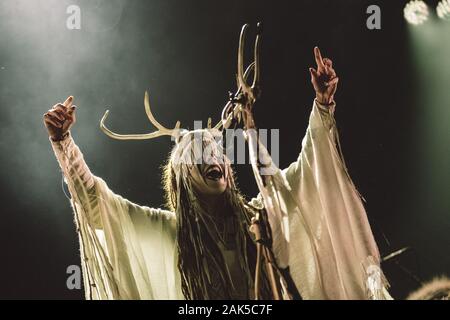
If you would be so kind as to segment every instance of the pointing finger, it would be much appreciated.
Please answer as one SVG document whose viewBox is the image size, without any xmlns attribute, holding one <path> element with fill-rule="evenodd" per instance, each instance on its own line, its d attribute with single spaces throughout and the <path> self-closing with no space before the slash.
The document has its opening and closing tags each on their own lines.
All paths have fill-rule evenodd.
<svg viewBox="0 0 450 320">
<path fill-rule="evenodd" d="M 317 46 L 314 49 L 314 53 L 317 66 L 318 67 L 319 71 L 325 67 L 320 50 Z"/>
<path fill-rule="evenodd" d="M 65 101 L 63 104 L 66 108 L 70 108 L 72 106 L 73 100 L 73 96 L 69 96 Z"/>
</svg>

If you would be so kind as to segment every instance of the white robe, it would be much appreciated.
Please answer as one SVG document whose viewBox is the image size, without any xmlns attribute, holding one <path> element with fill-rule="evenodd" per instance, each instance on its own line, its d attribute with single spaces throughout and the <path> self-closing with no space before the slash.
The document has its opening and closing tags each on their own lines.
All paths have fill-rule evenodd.
<svg viewBox="0 0 450 320">
<path fill-rule="evenodd" d="M 386 282 L 379 266 L 380 258 L 361 199 L 349 176 L 337 145 L 338 139 L 333 113 L 335 105 L 328 108 L 314 102 L 307 131 L 302 143 L 302 150 L 297 160 L 282 172 L 272 164 L 273 173 L 265 187 L 257 180 L 262 200 L 268 211 L 274 240 L 274 251 L 278 264 L 283 267 L 289 266 L 293 280 L 304 299 L 380 299 L 389 298 L 386 289 Z M 91 175 L 78 148 L 70 136 L 61 142 L 51 142 L 71 192 L 80 244 L 86 299 L 183 299 L 180 283 L 175 242 L 175 216 L 172 212 L 137 205 L 113 193 L 102 179 Z"/>
</svg>

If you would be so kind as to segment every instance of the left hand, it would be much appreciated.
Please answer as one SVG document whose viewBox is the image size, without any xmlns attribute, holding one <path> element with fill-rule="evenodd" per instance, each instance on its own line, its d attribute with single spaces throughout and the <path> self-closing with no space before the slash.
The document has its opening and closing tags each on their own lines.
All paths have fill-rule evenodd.
<svg viewBox="0 0 450 320">
<path fill-rule="evenodd" d="M 316 98 L 319 103 L 325 105 L 331 105 L 334 101 L 334 95 L 337 89 L 337 86 L 339 79 L 337 76 L 335 71 L 332 66 L 332 61 L 328 58 L 323 58 L 320 51 L 318 47 L 314 47 L 314 53 L 317 66 L 317 70 L 313 68 L 309 68 L 311 75 L 311 81 L 316 92 Z"/>
</svg>

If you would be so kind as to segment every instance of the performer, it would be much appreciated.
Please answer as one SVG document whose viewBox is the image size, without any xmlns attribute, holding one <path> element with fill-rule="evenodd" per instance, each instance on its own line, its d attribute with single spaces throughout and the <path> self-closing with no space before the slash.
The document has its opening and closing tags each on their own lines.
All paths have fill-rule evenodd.
<svg viewBox="0 0 450 320">
<path fill-rule="evenodd" d="M 257 291 L 255 291 L 255 276 L 257 253 L 254 234 L 249 231 L 253 218 L 266 208 L 271 232 L 271 250 L 275 259 L 271 263 L 282 286 L 284 298 L 323 299 L 389 299 L 380 266 L 380 258 L 361 199 L 348 174 L 337 143 L 338 139 L 334 117 L 335 104 L 334 100 L 338 79 L 330 59 L 322 59 L 319 49 L 314 48 L 317 69 L 310 68 L 311 79 L 316 95 L 299 158 L 283 171 L 270 164 L 274 170 L 260 195 L 247 202 L 235 185 L 232 169 L 215 138 L 217 133 L 211 128 L 186 132 L 179 129 L 179 122 L 173 131 L 164 128 L 156 121 L 151 113 L 147 94 L 145 100 L 148 117 L 160 130 L 143 136 L 127 136 L 136 139 L 151 138 L 166 134 L 177 139 L 164 170 L 164 185 L 169 210 L 140 206 L 114 193 L 103 180 L 91 173 L 69 131 L 75 123 L 75 108 L 72 97 L 52 107 L 44 116 L 44 122 L 49 134 L 51 143 L 69 188 L 80 244 L 85 293 L 87 299 L 268 299 L 274 298 L 267 269 L 262 269 Z M 253 140 L 250 130 L 256 128 L 251 107 L 243 110 L 249 143 Z M 203 161 L 204 154 L 198 151 L 209 147 L 209 162 Z M 127 138 L 109 132 L 112 137 Z M 274 205 L 278 210 L 268 210 Z"/>
</svg>

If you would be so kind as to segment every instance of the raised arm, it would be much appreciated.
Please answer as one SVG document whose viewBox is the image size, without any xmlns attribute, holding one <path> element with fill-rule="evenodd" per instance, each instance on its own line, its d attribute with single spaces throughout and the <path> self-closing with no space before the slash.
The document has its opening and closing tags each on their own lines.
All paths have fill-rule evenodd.
<svg viewBox="0 0 450 320">
<path fill-rule="evenodd" d="M 44 123 L 47 129 L 53 150 L 66 180 L 69 186 L 69 190 L 72 196 L 76 198 L 85 208 L 87 212 L 96 213 L 97 201 L 95 195 L 94 184 L 94 177 L 88 167 L 80 150 L 72 138 L 69 130 L 76 123 L 76 115 L 75 113 L 76 107 L 73 103 L 73 97 L 69 96 L 64 103 L 58 103 L 44 114 Z"/>
<path fill-rule="evenodd" d="M 317 68 L 310 68 L 311 76 L 311 81 L 316 92 L 316 96 L 306 136 L 303 142 L 302 152 L 297 161 L 291 164 L 288 169 L 283 171 L 283 175 L 289 185 L 288 187 L 283 186 L 282 179 L 277 178 L 279 173 L 265 147 L 260 144 L 255 131 L 250 129 L 256 129 L 251 108 L 245 108 L 243 117 L 250 149 L 250 155 L 259 158 L 251 163 L 259 162 L 262 166 L 257 166 L 264 181 L 259 181 L 257 172 L 255 174 L 260 189 L 264 193 L 263 197 L 272 200 L 265 202 L 273 207 L 269 210 L 269 219 L 274 239 L 274 249 L 279 265 L 287 265 L 288 257 L 287 249 L 289 241 L 288 214 L 294 215 L 294 210 L 285 210 L 288 199 L 278 200 L 277 195 L 278 191 L 292 194 L 295 200 L 305 186 L 312 191 L 310 181 L 316 179 L 308 173 L 314 172 L 303 166 L 311 165 L 316 166 L 318 156 L 320 164 L 329 161 L 329 151 L 333 149 L 333 143 L 330 139 L 333 135 L 334 121 L 333 114 L 335 106 L 334 97 L 337 87 L 338 80 L 330 59 L 323 59 L 317 46 L 314 51 Z M 325 172 L 321 170 L 321 174 L 333 174 L 335 164 L 330 161 Z M 321 148 L 312 151 L 314 145 L 319 145 Z M 274 184 L 277 188 L 270 188 Z"/>
<path fill-rule="evenodd" d="M 290 261 L 314 261 L 314 268 L 317 280 L 307 291 L 307 296 L 318 298 L 324 297 L 332 299 L 389 299 L 386 289 L 387 284 L 380 268 L 380 258 L 377 246 L 373 237 L 362 200 L 354 185 L 346 167 L 339 145 L 339 139 L 333 114 L 335 109 L 334 96 L 339 81 L 330 59 L 323 58 L 318 48 L 314 48 L 314 55 L 318 69 L 310 68 L 311 80 L 316 96 L 310 117 L 307 131 L 302 143 L 302 149 L 297 161 L 291 164 L 283 173 L 290 186 L 292 198 L 296 200 L 301 216 L 301 224 L 290 215 L 290 234 L 292 242 Z M 304 277 L 301 264 L 291 265 L 293 277 L 300 283 L 305 283 L 311 276 Z M 310 240 L 311 245 L 301 247 Z"/>
<path fill-rule="evenodd" d="M 336 105 L 334 99 L 339 79 L 334 69 L 331 59 L 327 58 L 323 58 L 318 47 L 314 47 L 314 56 L 316 63 L 316 68 L 309 68 L 311 76 L 311 82 L 315 92 L 315 100 L 314 100 L 307 130 L 302 143 L 302 150 L 296 162 L 293 162 L 284 172 L 289 183 L 294 192 L 299 193 L 301 188 L 305 185 L 305 179 L 314 179 L 304 174 L 307 171 L 302 169 L 302 166 L 313 167 L 320 163 L 322 174 L 326 173 L 333 174 L 335 169 L 328 157 L 328 152 L 336 153 L 341 160 L 343 160 L 337 147 L 337 134 L 335 125 L 334 114 Z M 342 161 L 343 169 L 345 167 Z"/>
</svg>

